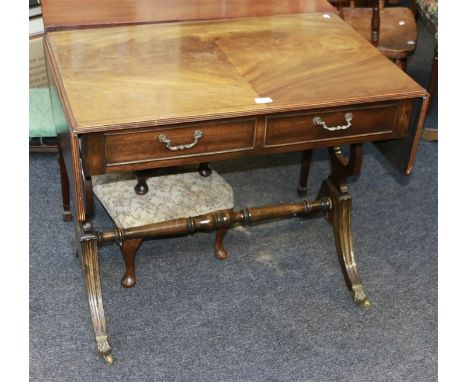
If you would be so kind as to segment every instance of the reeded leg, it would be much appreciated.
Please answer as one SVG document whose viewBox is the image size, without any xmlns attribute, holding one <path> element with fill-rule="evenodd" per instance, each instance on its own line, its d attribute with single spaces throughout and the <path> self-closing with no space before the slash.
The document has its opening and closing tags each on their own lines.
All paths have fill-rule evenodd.
<svg viewBox="0 0 468 382">
<path fill-rule="evenodd" d="M 121 247 L 126 269 L 124 274 L 121 280 L 121 285 L 126 288 L 132 288 L 136 283 L 135 263 L 136 253 L 141 245 L 144 239 L 131 239 L 129 240 L 124 240 Z"/>
<path fill-rule="evenodd" d="M 345 281 L 352 294 L 354 302 L 358 304 L 365 309 L 370 308 L 370 303 L 364 291 L 361 279 L 358 273 L 357 267 L 354 255 L 352 238 L 351 223 L 351 198 L 348 192 L 341 193 L 335 188 L 328 178 L 323 182 L 319 193 L 319 197 L 328 196 L 332 199 L 332 206 L 331 210 L 327 212 L 327 220 L 332 224 L 336 246 Z"/>
<path fill-rule="evenodd" d="M 62 151 L 59 144 L 58 151 L 58 160 L 60 169 L 61 185 L 62 196 L 63 208 L 63 219 L 65 222 L 69 222 L 72 220 L 72 216 L 70 206 L 70 196 L 69 181 L 64 160 Z"/>
<path fill-rule="evenodd" d="M 81 257 L 91 318 L 96 340 L 98 353 L 106 360 L 108 364 L 113 364 L 113 359 L 111 353 L 111 348 L 108 339 L 106 324 L 103 306 L 100 282 L 100 275 L 98 254 L 97 245 L 97 236 L 90 223 L 77 223 L 77 234 L 78 250 Z"/>
<path fill-rule="evenodd" d="M 297 192 L 299 197 L 303 197 L 307 195 L 308 185 L 308 181 L 309 175 L 312 156 L 313 151 L 311 150 L 305 150 L 307 151 L 303 151 L 302 156 L 300 176 L 299 183 L 297 188 Z"/>
<path fill-rule="evenodd" d="M 226 259 L 229 253 L 227 251 L 224 247 L 223 244 L 223 240 L 228 231 L 228 227 L 221 227 L 223 228 L 219 228 L 216 230 L 215 247 L 215 255 L 218 259 L 222 260 Z"/>
<path fill-rule="evenodd" d="M 199 168 L 198 171 L 200 175 L 204 177 L 208 177 L 212 174 L 212 170 L 209 165 L 209 164 L 205 162 L 199 164 Z"/>
</svg>

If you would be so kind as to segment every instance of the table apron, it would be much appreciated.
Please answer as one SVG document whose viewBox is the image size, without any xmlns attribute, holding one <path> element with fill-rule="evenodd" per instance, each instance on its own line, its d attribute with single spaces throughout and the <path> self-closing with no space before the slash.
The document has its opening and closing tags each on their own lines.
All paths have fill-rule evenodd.
<svg viewBox="0 0 468 382">
<path fill-rule="evenodd" d="M 98 175 L 108 173 L 185 165 L 263 155 L 299 151 L 316 148 L 400 138 L 404 137 L 408 132 L 414 100 L 413 99 L 328 108 L 297 112 L 281 113 L 268 115 L 161 126 L 153 126 L 112 131 L 87 133 L 80 136 L 84 171 L 86 176 Z"/>
</svg>

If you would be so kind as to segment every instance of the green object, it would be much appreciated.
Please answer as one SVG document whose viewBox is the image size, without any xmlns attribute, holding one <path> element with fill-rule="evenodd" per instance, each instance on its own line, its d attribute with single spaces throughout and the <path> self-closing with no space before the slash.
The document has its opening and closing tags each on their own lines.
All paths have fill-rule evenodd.
<svg viewBox="0 0 468 382">
<path fill-rule="evenodd" d="M 29 88 L 29 138 L 48 137 L 57 137 L 52 114 L 50 97 L 48 88 Z"/>
</svg>

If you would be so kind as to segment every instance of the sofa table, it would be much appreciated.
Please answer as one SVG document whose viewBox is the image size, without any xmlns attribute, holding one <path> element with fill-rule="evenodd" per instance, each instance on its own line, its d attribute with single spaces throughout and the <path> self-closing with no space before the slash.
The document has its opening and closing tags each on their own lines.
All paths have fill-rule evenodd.
<svg viewBox="0 0 468 382">
<path fill-rule="evenodd" d="M 351 235 L 351 201 L 345 178 L 360 172 L 364 142 L 373 142 L 407 174 L 411 173 L 427 107 L 427 93 L 335 14 L 334 9 L 324 0 L 266 2 L 259 0 L 224 1 L 204 0 L 165 2 L 161 0 L 121 1 L 117 7 L 113 1 L 104 0 L 93 6 L 93 1 L 43 0 L 43 11 L 47 31 L 46 46 L 54 119 L 58 130 L 65 218 L 70 221 L 72 204 L 78 247 L 82 259 L 89 306 L 99 354 L 111 363 L 112 359 L 101 294 L 98 249 L 99 242 L 115 240 L 120 244 L 126 240 L 188 234 L 198 231 L 226 230 L 233 225 L 322 211 L 333 228 L 338 254 L 346 282 L 354 301 L 365 308 L 370 305 L 356 267 Z M 222 211 L 133 228 L 96 231 L 92 226 L 93 205 L 92 176 L 202 163 L 253 156 L 302 151 L 306 159 L 313 148 L 328 147 L 332 173 L 323 182 L 317 198 L 279 205 Z M 300 184 L 307 184 L 308 160 L 304 160 Z M 342 152 L 339 145 L 351 145 L 349 159 Z"/>
</svg>

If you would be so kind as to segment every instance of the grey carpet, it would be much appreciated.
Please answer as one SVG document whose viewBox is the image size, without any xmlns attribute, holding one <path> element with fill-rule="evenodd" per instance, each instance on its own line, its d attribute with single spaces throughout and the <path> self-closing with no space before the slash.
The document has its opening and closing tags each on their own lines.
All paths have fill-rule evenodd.
<svg viewBox="0 0 468 382">
<path fill-rule="evenodd" d="M 345 286 L 336 255 L 331 228 L 322 218 L 283 220 L 231 231 L 224 241 L 232 256 L 223 263 L 212 256 L 213 234 L 200 234 L 190 237 L 144 242 L 137 259 L 138 285 L 127 291 L 119 285 L 123 264 L 117 245 L 106 245 L 100 250 L 103 296 L 115 363 L 111 368 L 97 357 L 79 260 L 74 255 L 70 245 L 74 224 L 61 222 L 58 166 L 54 155 L 30 155 L 30 376 L 32 381 L 403 381 L 437 381 L 437 143 L 421 142 L 414 174 L 407 179 L 394 172 L 371 145 L 366 145 L 362 175 L 351 183 L 355 253 L 366 290 L 374 306 L 366 313 L 353 304 Z M 216 168 L 235 189 L 237 207 L 294 201 L 300 156 L 295 154 L 214 164 Z M 422 84 L 427 84 L 433 46 L 432 40 L 421 24 L 419 47 L 409 64 L 409 73 Z M 324 150 L 316 153 L 309 184 L 312 199 L 321 180 L 327 176 L 328 166 Z M 98 228 L 109 228 L 111 224 L 103 208 L 97 204 L 96 223 Z M 437 127 L 437 106 L 435 102 L 426 125 Z"/>
</svg>

